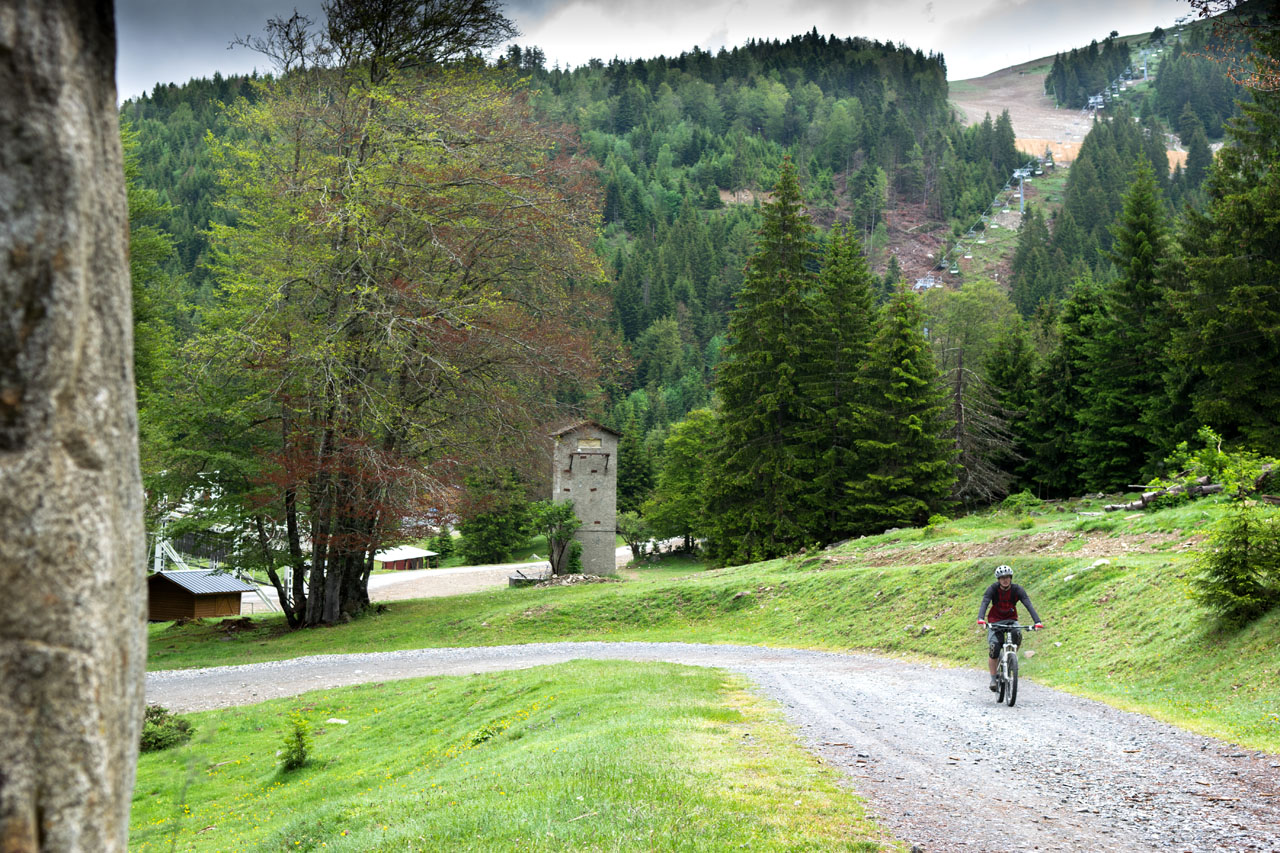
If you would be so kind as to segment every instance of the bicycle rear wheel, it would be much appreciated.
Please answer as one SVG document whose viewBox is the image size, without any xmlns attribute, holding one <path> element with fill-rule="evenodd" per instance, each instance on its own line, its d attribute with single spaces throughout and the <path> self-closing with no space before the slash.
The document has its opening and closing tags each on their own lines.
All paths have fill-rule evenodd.
<svg viewBox="0 0 1280 853">
<path fill-rule="evenodd" d="M 1016 652 L 1010 654 L 1006 666 L 1008 686 L 1007 691 L 1007 701 L 1009 707 L 1013 707 L 1016 701 L 1018 682 L 1018 662 Z"/>
<path fill-rule="evenodd" d="M 996 676 L 997 684 L 996 703 L 999 704 L 1003 702 L 1006 692 L 1008 683 L 1004 667 L 1000 666 L 997 670 Z"/>
</svg>

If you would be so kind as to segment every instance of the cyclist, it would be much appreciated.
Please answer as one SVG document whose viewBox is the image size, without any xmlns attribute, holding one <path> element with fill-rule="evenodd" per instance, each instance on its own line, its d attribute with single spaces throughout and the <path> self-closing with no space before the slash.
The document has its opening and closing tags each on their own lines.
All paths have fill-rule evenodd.
<svg viewBox="0 0 1280 853">
<path fill-rule="evenodd" d="M 996 579 L 985 591 L 982 598 L 977 624 L 988 628 L 990 690 L 994 692 L 998 690 L 996 678 L 997 662 L 1007 629 L 997 628 L 987 623 L 1009 620 L 1016 622 L 1018 618 L 1016 606 L 1019 601 L 1026 606 L 1034 621 L 1033 630 L 1039 630 L 1043 625 L 1025 590 L 1019 585 L 1013 583 L 1013 570 L 1008 564 L 996 567 L 994 574 Z M 1020 647 L 1022 639 L 1021 630 L 1012 629 L 1013 642 Z"/>
</svg>

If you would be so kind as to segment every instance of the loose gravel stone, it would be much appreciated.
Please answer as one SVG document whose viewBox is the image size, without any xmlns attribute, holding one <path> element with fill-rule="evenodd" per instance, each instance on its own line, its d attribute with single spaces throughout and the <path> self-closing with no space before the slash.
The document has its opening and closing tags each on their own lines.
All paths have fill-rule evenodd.
<svg viewBox="0 0 1280 853">
<path fill-rule="evenodd" d="M 1275 756 L 1196 736 L 1154 720 L 1022 680 L 1015 708 L 995 704 L 984 671 L 907 663 L 885 658 L 778 648 L 666 643 L 557 643 L 491 647 L 428 649 L 365 654 L 320 656 L 240 666 L 149 673 L 146 698 L 180 712 L 226 707 L 358 683 L 525 668 L 580 659 L 659 661 L 721 668 L 745 674 L 781 706 L 804 746 L 844 773 L 894 835 L 925 853 L 1026 850 L 1113 851 L 1265 851 L 1280 853 L 1280 768 Z"/>
</svg>

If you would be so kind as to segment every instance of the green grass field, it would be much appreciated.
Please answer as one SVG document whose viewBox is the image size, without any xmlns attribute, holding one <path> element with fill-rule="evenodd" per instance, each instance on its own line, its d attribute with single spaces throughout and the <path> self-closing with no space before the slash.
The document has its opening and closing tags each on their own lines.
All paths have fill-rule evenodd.
<svg viewBox="0 0 1280 853">
<path fill-rule="evenodd" d="M 1097 517 L 1046 508 L 1043 515 L 995 513 L 964 518 L 938 528 L 896 531 L 851 542 L 828 551 L 746 566 L 709 570 L 637 571 L 635 581 L 545 589 L 504 589 L 466 596 L 395 603 L 386 610 L 331 629 L 287 632 L 278 616 L 257 618 L 254 630 L 225 633 L 217 623 L 151 626 L 151 669 L 247 663 L 313 654 L 566 640 L 636 640 L 758 644 L 838 650 L 869 650 L 978 668 L 983 664 L 983 641 L 974 624 L 979 597 L 998 562 L 1012 563 L 1049 628 L 1027 640 L 1034 654 L 1022 671 L 1030 678 L 1252 747 L 1280 752 L 1280 613 L 1274 612 L 1242 630 L 1224 628 L 1187 597 L 1187 583 L 1198 539 L 1223 505 L 1210 500 L 1158 512 Z M 1081 504 L 1059 510 L 1097 510 L 1096 504 Z"/>
<path fill-rule="evenodd" d="M 347 688 L 228 710 L 188 715 L 198 731 L 190 745 L 142 756 L 133 805 L 131 851 L 462 851 L 724 850 L 833 851 L 897 849 L 866 817 L 860 802 L 831 770 L 801 749 L 775 709 L 752 695 L 740 679 L 717 671 L 660 664 L 579 662 L 552 667 L 462 678 L 432 678 Z M 314 726 L 310 763 L 289 773 L 278 769 L 276 755 L 295 709 Z"/>
</svg>

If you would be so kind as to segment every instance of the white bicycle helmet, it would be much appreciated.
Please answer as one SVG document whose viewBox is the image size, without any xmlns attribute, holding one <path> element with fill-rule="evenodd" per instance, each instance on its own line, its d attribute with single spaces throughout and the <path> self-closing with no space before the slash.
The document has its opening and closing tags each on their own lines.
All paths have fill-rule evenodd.
<svg viewBox="0 0 1280 853">
<path fill-rule="evenodd" d="M 1012 577 L 1013 571 L 1011 567 L 1007 565 L 1001 565 L 996 568 L 993 575 L 998 579 L 1002 577 Z"/>
</svg>

